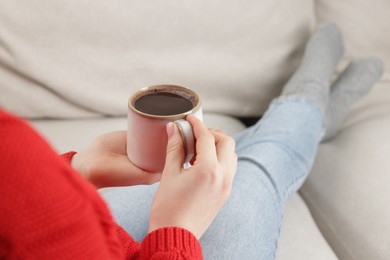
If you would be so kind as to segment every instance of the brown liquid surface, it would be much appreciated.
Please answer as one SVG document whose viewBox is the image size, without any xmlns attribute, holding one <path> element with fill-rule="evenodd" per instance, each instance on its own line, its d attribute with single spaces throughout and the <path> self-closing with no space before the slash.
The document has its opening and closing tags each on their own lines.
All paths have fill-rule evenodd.
<svg viewBox="0 0 390 260">
<path fill-rule="evenodd" d="M 193 105 L 191 101 L 179 95 L 171 93 L 163 93 L 151 93 L 141 97 L 135 101 L 135 108 L 140 111 L 144 113 L 155 115 L 174 115 L 183 113 L 188 111 L 192 109 Z"/>
</svg>

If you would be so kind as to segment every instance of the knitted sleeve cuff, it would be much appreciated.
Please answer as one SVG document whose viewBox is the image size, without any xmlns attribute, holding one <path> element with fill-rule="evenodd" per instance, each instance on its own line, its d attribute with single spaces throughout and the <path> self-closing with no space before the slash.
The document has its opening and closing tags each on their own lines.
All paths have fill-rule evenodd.
<svg viewBox="0 0 390 260">
<path fill-rule="evenodd" d="M 64 161 L 70 164 L 73 157 L 77 152 L 73 151 L 71 151 L 66 153 L 65 153 L 59 156 L 64 160 Z"/>
<path fill-rule="evenodd" d="M 202 252 L 201 247 L 199 242 L 193 234 L 187 230 L 181 228 L 175 227 L 169 227 L 156 230 L 148 234 L 145 238 L 141 245 L 140 255 L 142 259 L 202 259 Z"/>
<path fill-rule="evenodd" d="M 140 244 L 133 239 L 124 229 L 117 224 L 116 225 L 117 227 L 116 230 L 117 239 L 118 238 L 120 243 L 126 259 L 136 259 L 139 255 L 140 248 Z"/>
</svg>

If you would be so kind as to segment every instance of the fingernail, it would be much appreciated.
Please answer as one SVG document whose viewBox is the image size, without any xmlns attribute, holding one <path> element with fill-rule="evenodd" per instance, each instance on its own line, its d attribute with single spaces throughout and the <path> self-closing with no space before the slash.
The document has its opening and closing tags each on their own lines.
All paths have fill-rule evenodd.
<svg viewBox="0 0 390 260">
<path fill-rule="evenodd" d="M 173 135 L 174 131 L 174 124 L 173 122 L 169 122 L 168 124 L 167 122 L 166 129 L 168 138 L 169 138 Z"/>
</svg>

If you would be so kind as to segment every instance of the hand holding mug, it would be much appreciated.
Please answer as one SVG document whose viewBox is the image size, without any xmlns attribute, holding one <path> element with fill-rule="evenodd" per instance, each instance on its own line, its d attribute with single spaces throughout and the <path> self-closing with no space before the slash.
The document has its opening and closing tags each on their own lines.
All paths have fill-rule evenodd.
<svg viewBox="0 0 390 260">
<path fill-rule="evenodd" d="M 98 137 L 85 149 L 74 156 L 71 162 L 72 166 L 90 182 L 98 188 L 121 186 L 128 186 L 144 184 L 151 184 L 160 180 L 161 173 L 145 171 L 135 165 L 128 159 L 126 151 L 126 143 L 127 135 L 126 131 L 115 131 Z"/>
<path fill-rule="evenodd" d="M 217 214 L 229 195 L 236 169 L 237 159 L 235 152 L 235 143 L 233 139 L 219 132 L 208 130 L 201 121 L 202 113 L 200 98 L 195 92 L 187 88 L 173 85 L 159 85 L 143 89 L 135 93 L 129 100 L 127 152 L 130 160 L 136 165 L 145 170 L 158 172 L 162 171 L 161 182 L 154 198 L 150 215 L 149 230 L 150 232 L 159 228 L 170 226 L 182 227 L 190 231 L 198 238 L 203 234 Z M 192 167 L 184 168 L 183 164 L 190 161 L 195 153 L 196 149 L 196 158 Z"/>
<path fill-rule="evenodd" d="M 185 169 L 182 167 L 184 160 L 182 139 L 176 126 L 170 122 L 167 126 L 167 134 L 169 137 L 165 167 L 161 179 L 160 185 L 154 198 L 150 215 L 149 232 L 153 231 L 159 228 L 171 226 L 175 226 L 184 228 L 192 232 L 197 238 L 201 237 L 224 204 L 230 193 L 237 165 L 237 156 L 235 152 L 235 143 L 232 138 L 220 132 L 207 129 L 200 120 L 191 115 L 187 117 L 193 128 L 196 141 L 196 149 L 197 153 L 195 162 L 192 167 Z"/>
</svg>

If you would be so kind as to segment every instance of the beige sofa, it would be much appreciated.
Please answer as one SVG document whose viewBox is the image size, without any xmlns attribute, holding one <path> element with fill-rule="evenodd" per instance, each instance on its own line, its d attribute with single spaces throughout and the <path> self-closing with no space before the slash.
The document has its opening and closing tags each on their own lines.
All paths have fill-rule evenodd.
<svg viewBox="0 0 390 260">
<path fill-rule="evenodd" d="M 277 259 L 390 259 L 390 155 L 390 17 L 390 0 L 345 0 L 341 1 L 311 0 L 180 1 L 176 0 L 156 1 L 139 0 L 121 1 L 76 1 L 25 0 L 13 1 L 0 0 L 0 107 L 27 118 L 60 152 L 83 149 L 96 135 L 109 131 L 126 128 L 127 97 L 138 88 L 159 83 L 173 83 L 191 87 L 202 95 L 207 126 L 224 129 L 232 135 L 245 127 L 236 117 L 258 117 L 264 112 L 271 99 L 276 96 L 299 62 L 305 42 L 315 27 L 323 21 L 334 21 L 340 26 L 345 36 L 347 51 L 339 70 L 351 59 L 368 55 L 380 56 L 385 66 L 385 73 L 372 92 L 351 109 L 338 136 L 332 141 L 321 144 L 312 173 L 298 193 L 291 198 L 286 209 Z"/>
</svg>

